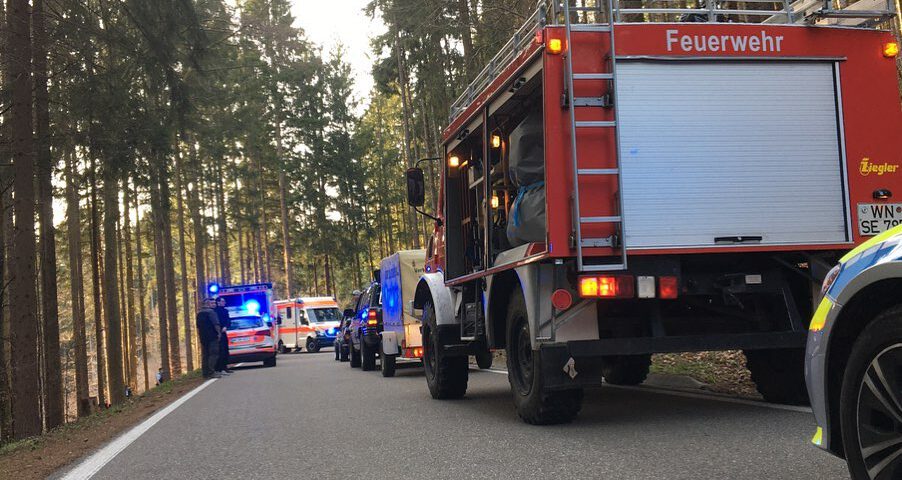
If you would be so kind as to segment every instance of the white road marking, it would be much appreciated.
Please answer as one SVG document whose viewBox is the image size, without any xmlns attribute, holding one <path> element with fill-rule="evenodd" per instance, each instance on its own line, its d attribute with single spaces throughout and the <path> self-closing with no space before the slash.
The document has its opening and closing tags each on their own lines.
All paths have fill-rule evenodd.
<svg viewBox="0 0 902 480">
<path fill-rule="evenodd" d="M 766 408 L 801 413 L 813 414 L 812 408 L 808 407 L 789 405 L 765 403 L 765 402 L 732 397 L 722 395 L 690 392 L 646 386 L 638 386 L 634 387 L 603 384 L 605 388 L 613 388 L 625 390 L 638 391 L 688 398 L 698 399 Z M 484 371 L 493 373 L 507 375 L 508 371 L 496 369 L 481 370 L 474 368 L 470 368 L 475 371 Z"/>
<path fill-rule="evenodd" d="M 209 379 L 194 389 L 127 432 L 121 435 L 93 454 L 63 476 L 60 480 L 86 480 L 91 478 L 122 451 L 157 423 L 202 390 L 215 381 L 215 379 Z"/>
</svg>

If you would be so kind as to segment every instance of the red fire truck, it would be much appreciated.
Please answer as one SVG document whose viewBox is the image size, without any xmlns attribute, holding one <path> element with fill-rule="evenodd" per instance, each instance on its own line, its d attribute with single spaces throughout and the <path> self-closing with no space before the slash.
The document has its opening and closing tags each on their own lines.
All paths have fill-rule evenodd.
<svg viewBox="0 0 902 480">
<path fill-rule="evenodd" d="M 455 398 L 466 394 L 469 356 L 483 356 L 490 350 L 505 349 L 514 404 L 523 421 L 538 424 L 569 422 L 580 411 L 584 387 L 606 383 L 634 385 L 645 380 L 653 353 L 742 349 L 759 390 L 767 401 L 805 403 L 803 360 L 807 324 L 823 278 L 842 252 L 902 221 L 902 172 L 902 116 L 895 70 L 899 47 L 891 33 L 874 27 L 894 17 L 891 2 L 871 0 L 875 5 L 833 11 L 831 2 L 710 2 L 697 8 L 643 8 L 645 2 L 543 2 L 530 20 L 476 78 L 455 104 L 445 133 L 434 232 L 428 244 L 426 272 L 418 285 L 414 306 L 423 309 L 424 362 L 428 386 L 433 398 Z M 422 168 L 411 168 L 407 174 L 409 204 L 422 207 L 425 189 Z"/>
</svg>

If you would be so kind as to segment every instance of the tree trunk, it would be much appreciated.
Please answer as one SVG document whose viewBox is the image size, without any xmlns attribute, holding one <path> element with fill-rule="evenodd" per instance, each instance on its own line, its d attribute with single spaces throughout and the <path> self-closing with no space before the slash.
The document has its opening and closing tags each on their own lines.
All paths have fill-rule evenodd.
<svg viewBox="0 0 902 480">
<path fill-rule="evenodd" d="M 167 300 L 167 312 L 169 333 L 168 337 L 170 352 L 171 374 L 176 376 L 182 374 L 178 321 L 178 310 L 175 281 L 174 258 L 171 219 L 171 198 L 167 170 L 164 163 L 160 170 L 160 187 L 161 217 L 163 221 L 162 230 L 162 250 L 164 266 L 165 285 Z"/>
<path fill-rule="evenodd" d="M 0 283 L 0 341 L 0 444 L 7 442 L 12 438 L 12 426 L 9 391 L 8 342 L 7 325 L 8 313 L 7 290 L 9 269 L 7 263 L 8 256 L 9 238 L 12 229 L 10 220 L 11 206 L 11 190 L 8 186 L 9 181 L 4 171 L 9 169 L 0 169 Z M 8 35 L 0 32 L 0 90 L 9 91 L 8 51 L 7 46 Z M 9 145 L 10 121 L 8 116 L 0 115 L 0 162 L 9 163 L 10 159 Z M 5 1 L 0 1 L 0 25 L 6 31 L 6 20 Z"/>
<path fill-rule="evenodd" d="M 129 321 L 126 292 L 127 281 L 125 281 L 125 262 L 123 256 L 123 233 L 122 220 L 123 216 L 121 210 L 117 214 L 116 236 L 117 238 L 117 271 L 118 275 L 117 280 L 119 286 L 118 291 L 120 307 L 121 325 L 121 330 L 120 343 L 122 351 L 122 365 L 124 384 L 128 387 L 131 374 L 129 359 L 130 359 L 129 341 L 128 343 L 131 332 L 128 328 Z M 117 210 L 119 205 L 117 200 Z"/>
<path fill-rule="evenodd" d="M 151 181 L 151 210 L 153 217 L 153 235 L 156 290 L 160 344 L 161 366 L 163 380 L 169 380 L 172 375 L 170 357 L 168 327 L 169 320 L 167 318 L 168 311 L 167 304 L 171 300 L 167 298 L 165 266 L 163 258 L 163 231 L 165 224 L 159 185 L 160 179 L 159 170 L 166 167 L 157 166 L 152 167 L 155 172 Z M 158 162 L 165 161 L 161 158 L 157 158 Z"/>
<path fill-rule="evenodd" d="M 471 21 L 468 0 L 458 0 L 458 7 L 460 23 L 460 32 L 464 53 L 464 65 L 468 83 L 473 78 L 475 74 L 473 66 L 473 61 L 475 60 L 473 43 L 471 31 Z"/>
<path fill-rule="evenodd" d="M 144 391 L 148 391 L 150 383 L 149 376 L 147 340 L 148 323 L 145 309 L 144 296 L 143 246 L 142 242 L 141 223 L 141 219 L 138 207 L 139 203 L 136 186 L 135 195 L 135 209 L 136 217 L 135 228 L 137 267 L 137 286 L 140 321 L 141 343 L 142 364 L 144 379 Z"/>
<path fill-rule="evenodd" d="M 76 402 L 78 418 L 90 414 L 90 399 L 88 373 L 85 306 L 84 301 L 83 268 L 81 238 L 81 227 L 80 196 L 78 190 L 75 166 L 75 151 L 69 151 L 66 158 L 66 183 L 69 263 L 70 277 L 70 290 L 72 310 L 75 362 Z"/>
<path fill-rule="evenodd" d="M 124 181 L 124 208 L 123 223 L 125 251 L 125 265 L 127 318 L 128 336 L 127 342 L 129 355 L 127 364 L 129 368 L 128 384 L 132 391 L 137 391 L 137 322 L 135 316 L 135 289 L 133 267 L 133 261 L 131 233 L 131 212 L 130 205 L 132 194 L 127 176 Z M 139 295 L 143 291 L 139 290 Z"/>
<path fill-rule="evenodd" d="M 192 219 L 194 242 L 195 268 L 196 308 L 200 309 L 200 301 L 205 297 L 207 278 L 206 265 L 206 234 L 203 219 L 201 214 L 202 206 L 199 196 L 199 185 L 195 183 L 194 188 L 188 192 L 188 204 Z M 202 171 L 196 150 L 193 146 L 195 142 L 191 141 L 191 167 L 189 171 L 194 174 L 195 182 L 199 181 L 202 177 Z M 229 284 L 230 280 L 224 275 L 220 281 L 224 284 Z M 224 216 L 221 212 L 219 217 Z M 220 236 L 224 235 L 220 231 Z"/>
<path fill-rule="evenodd" d="M 231 279 L 229 241 L 227 218 L 228 209 L 226 207 L 223 172 L 222 165 L 225 161 L 220 157 L 216 163 L 217 177 L 217 182 L 216 186 L 218 203 L 220 207 L 220 213 L 217 217 L 218 227 L 219 253 L 219 257 L 221 276 L 220 280 L 225 284 L 231 284 Z"/>
<path fill-rule="evenodd" d="M 42 433 L 43 417 L 39 400 L 40 370 L 37 346 L 38 338 L 38 308 L 36 294 L 37 281 L 36 274 L 35 201 L 34 193 L 35 165 L 34 152 L 31 71 L 30 16 L 28 0 L 8 0 L 7 24 L 9 55 L 8 63 L 11 81 L 10 128 L 10 149 L 13 161 L 14 217 L 11 270 L 10 305 L 15 305 L 16 321 L 10 323 L 11 355 L 12 399 L 13 434 L 17 440 Z"/>
<path fill-rule="evenodd" d="M 396 39 L 396 52 L 398 71 L 398 77 L 400 93 L 402 101 L 404 141 L 403 155 L 405 160 L 405 165 L 408 169 L 413 166 L 411 147 L 411 132 L 410 119 L 412 115 L 408 99 L 408 86 L 404 58 L 400 43 L 400 32 L 398 32 Z M 406 218 L 410 223 L 410 233 L 412 231 L 413 249 L 420 249 L 420 243 L 417 224 L 417 214 L 412 207 L 407 207 Z"/>
<path fill-rule="evenodd" d="M 32 13 L 34 50 L 33 49 L 35 123 L 37 166 L 38 177 L 37 186 L 39 213 L 41 259 L 41 300 L 43 328 L 44 371 L 45 381 L 44 398 L 46 425 L 48 429 L 61 425 L 64 421 L 61 365 L 59 335 L 59 318 L 57 294 L 56 252 L 55 231 L 53 220 L 53 199 L 52 176 L 54 167 L 50 149 L 50 130 L 47 60 L 47 44 L 46 23 L 43 0 L 34 0 Z"/>
<path fill-rule="evenodd" d="M 102 305 L 100 271 L 102 267 L 100 256 L 100 243 L 99 220 L 96 172 L 96 162 L 92 151 L 91 170 L 91 203 L 90 207 L 91 219 L 91 250 L 92 272 L 92 291 L 94 314 L 96 363 L 98 390 L 98 405 L 102 407 L 106 405 L 106 358 L 104 346 L 104 325 Z"/>
<path fill-rule="evenodd" d="M 279 175 L 279 188 L 282 238 L 283 246 L 283 261 L 285 277 L 285 298 L 293 298 L 293 275 L 291 262 L 290 233 L 288 206 L 287 193 L 288 195 L 287 182 L 287 177 L 283 170 Z"/>
<path fill-rule="evenodd" d="M 178 239 L 179 243 L 179 259 L 181 275 L 180 282 L 181 289 L 183 317 L 185 332 L 186 367 L 189 372 L 194 370 L 193 346 L 191 328 L 191 316 L 190 312 L 191 304 L 188 293 L 187 258 L 185 236 L 184 204 L 183 199 L 184 192 L 183 185 L 183 170 L 181 150 L 177 137 L 174 147 L 175 163 L 175 183 L 177 206 Z M 197 263 L 203 263 L 203 257 L 195 259 Z M 195 245 L 200 241 L 195 237 Z"/>
<path fill-rule="evenodd" d="M 104 226 L 104 284 L 105 288 L 104 303 L 104 314 L 107 326 L 106 343 L 108 358 L 109 386 L 110 403 L 115 405 L 123 402 L 125 398 L 124 391 L 125 385 L 123 373 L 122 334 L 122 324 L 119 291 L 118 258 L 118 241 L 116 230 L 119 215 L 118 184 L 114 163 L 117 161 L 109 158 L 104 163 L 104 184 L 103 188 L 104 206 L 103 222 Z"/>
</svg>

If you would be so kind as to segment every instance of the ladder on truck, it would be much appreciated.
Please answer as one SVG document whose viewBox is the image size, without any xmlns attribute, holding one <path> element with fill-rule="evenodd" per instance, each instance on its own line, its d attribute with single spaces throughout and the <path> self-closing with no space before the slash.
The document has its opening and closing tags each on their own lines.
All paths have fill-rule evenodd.
<svg viewBox="0 0 902 480">
<path fill-rule="evenodd" d="M 566 70 L 565 74 L 570 122 L 570 141 L 573 181 L 573 222 L 578 271 L 615 271 L 627 269 L 627 250 L 625 242 L 625 226 L 622 189 L 623 185 L 620 162 L 620 146 L 619 115 L 617 105 L 614 17 L 614 0 L 607 0 L 607 19 L 605 23 L 574 24 L 572 14 L 601 14 L 599 7 L 571 6 L 569 0 L 563 0 L 563 14 L 566 31 Z M 572 35 L 574 31 L 607 33 L 610 37 L 610 71 L 605 73 L 579 73 L 573 71 Z M 594 176 L 617 176 L 617 211 L 615 215 L 605 216 L 582 216 L 580 209 L 580 179 Z M 611 130 L 614 134 L 614 168 L 583 168 L 579 159 L 578 134 L 584 130 Z M 609 82 L 609 101 L 592 97 L 576 97 L 574 87 L 575 82 L 605 80 Z M 586 263 L 584 248 L 607 247 L 620 249 L 619 259 L 602 263 Z M 614 108 L 614 121 L 578 121 L 576 113 L 577 108 Z M 616 231 L 610 237 L 594 238 L 584 238 L 583 226 L 588 224 L 607 224 L 619 226 L 619 237 Z"/>
</svg>

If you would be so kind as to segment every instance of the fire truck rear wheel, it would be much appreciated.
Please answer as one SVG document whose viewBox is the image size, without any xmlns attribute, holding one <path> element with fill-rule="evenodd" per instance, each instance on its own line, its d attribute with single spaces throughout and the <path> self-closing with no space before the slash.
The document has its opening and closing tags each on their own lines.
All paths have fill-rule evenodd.
<svg viewBox="0 0 902 480">
<path fill-rule="evenodd" d="M 651 355 L 634 355 L 630 356 L 616 356 L 604 358 L 602 366 L 603 375 L 606 382 L 615 385 L 620 385 L 629 386 L 638 385 L 644 382 L 648 375 L 651 363 Z"/>
<path fill-rule="evenodd" d="M 746 358 L 746 365 L 759 392 L 766 401 L 773 403 L 804 405 L 809 403 L 808 393 L 805 382 L 804 371 L 805 349 L 774 349 L 772 350 L 758 350 L 744 351 Z"/>
<path fill-rule="evenodd" d="M 380 352 L 381 366 L 381 372 L 383 377 L 394 377 L 396 370 L 396 363 L 397 355 L 387 355 L 383 353 L 385 352 Z"/>
<path fill-rule="evenodd" d="M 541 363 L 541 350 L 533 350 L 525 303 L 522 293 L 518 288 L 511 298 L 511 303 L 508 309 L 507 357 L 508 375 L 515 406 L 518 414 L 526 423 L 537 425 L 545 425 L 567 423 L 573 420 L 581 409 L 583 389 L 575 389 L 560 391 L 545 391 Z"/>
<path fill-rule="evenodd" d="M 444 346 L 461 341 L 458 333 L 454 327 L 440 329 L 437 324 L 434 307 L 431 301 L 427 301 L 423 310 L 422 330 L 424 371 L 430 393 L 434 399 L 454 399 L 463 397 L 466 392 L 468 381 L 468 356 L 449 356 L 444 351 Z"/>
<path fill-rule="evenodd" d="M 376 358 L 376 352 L 374 348 L 366 345 L 365 341 L 361 341 L 361 367 L 363 371 L 370 371 L 375 370 Z"/>
<path fill-rule="evenodd" d="M 319 352 L 320 348 L 318 342 L 313 338 L 308 338 L 306 342 L 306 351 L 309 353 L 315 353 Z"/>
<path fill-rule="evenodd" d="M 351 368 L 361 368 L 361 355 L 360 351 L 354 348 L 353 344 L 349 344 L 349 348 L 350 364 Z"/>
</svg>

